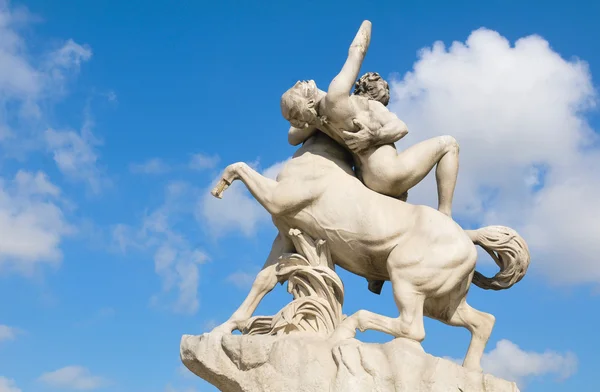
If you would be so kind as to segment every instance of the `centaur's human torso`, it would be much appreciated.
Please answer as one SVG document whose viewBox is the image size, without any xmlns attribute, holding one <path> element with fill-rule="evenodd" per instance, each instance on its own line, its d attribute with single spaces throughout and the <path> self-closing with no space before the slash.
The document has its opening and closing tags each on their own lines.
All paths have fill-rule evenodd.
<svg viewBox="0 0 600 392">
<path fill-rule="evenodd" d="M 440 244 L 455 241 L 457 237 L 462 238 L 467 246 L 472 247 L 472 243 L 459 226 L 450 219 L 430 207 L 411 205 L 370 190 L 356 178 L 351 168 L 352 158 L 340 145 L 323 133 L 317 131 L 295 154 L 292 160 L 285 165 L 278 177 L 278 182 L 294 181 L 310 189 L 315 198 L 311 204 L 294 214 L 276 218 L 284 221 L 285 226 L 299 229 L 312 237 L 326 240 L 329 246 L 335 263 L 343 268 L 368 279 L 389 280 L 387 262 L 389 253 L 396 247 L 410 246 L 413 251 L 426 253 L 436 250 L 415 248 L 421 241 L 424 247 L 432 242 L 419 240 L 423 235 L 430 237 L 433 233 L 423 233 L 420 227 L 430 227 L 432 219 L 441 229 L 436 233 L 448 233 L 437 236 L 453 238 L 437 238 L 433 241 Z M 443 230 L 443 226 L 451 226 L 447 230 Z M 420 224 L 424 220 L 428 221 L 426 225 Z"/>
</svg>

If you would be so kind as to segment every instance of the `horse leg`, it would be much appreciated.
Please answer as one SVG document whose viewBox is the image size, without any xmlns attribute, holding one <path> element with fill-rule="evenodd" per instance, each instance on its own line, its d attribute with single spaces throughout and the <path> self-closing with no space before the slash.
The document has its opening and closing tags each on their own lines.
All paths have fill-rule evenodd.
<svg viewBox="0 0 600 392">
<path fill-rule="evenodd" d="M 461 326 L 467 328 L 471 333 L 471 339 L 467 353 L 463 362 L 463 367 L 471 370 L 482 371 L 481 364 L 481 360 L 487 343 L 490 337 L 496 318 L 492 315 L 475 309 L 468 305 L 464 296 L 455 311 L 451 314 L 447 320 L 440 320 L 452 326 Z"/>
<path fill-rule="evenodd" d="M 335 331 L 331 338 L 334 341 L 356 337 L 356 328 L 362 332 L 368 330 L 374 330 L 386 333 L 398 338 L 405 338 L 418 342 L 422 342 L 425 337 L 425 333 L 423 321 L 423 309 L 425 296 L 416 292 L 412 286 L 401 280 L 392 278 L 392 287 L 396 303 L 401 315 L 397 318 L 393 318 L 381 315 L 365 310 L 360 310 L 342 322 Z"/>
<path fill-rule="evenodd" d="M 279 216 L 293 210 L 298 210 L 309 204 L 317 196 L 312 188 L 306 184 L 298 186 L 296 181 L 289 181 L 278 182 L 263 176 L 243 162 L 238 162 L 228 166 L 224 171 L 221 179 L 211 192 L 214 197 L 221 198 L 223 193 L 231 184 L 234 180 L 241 180 L 246 186 L 255 199 L 273 216 Z"/>
<path fill-rule="evenodd" d="M 274 241 L 272 247 L 271 251 L 262 269 L 258 274 L 247 297 L 240 306 L 225 323 L 215 328 L 211 333 L 230 333 L 235 330 L 241 330 L 246 322 L 252 315 L 265 295 L 271 291 L 277 285 L 276 269 L 279 258 L 283 253 L 289 253 L 294 251 L 294 246 L 290 239 L 284 235 L 280 231 Z"/>
</svg>

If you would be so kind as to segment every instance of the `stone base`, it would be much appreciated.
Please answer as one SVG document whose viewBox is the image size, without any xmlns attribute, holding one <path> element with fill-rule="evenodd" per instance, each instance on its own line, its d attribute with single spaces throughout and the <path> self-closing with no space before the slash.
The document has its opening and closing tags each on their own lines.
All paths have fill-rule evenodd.
<svg viewBox="0 0 600 392">
<path fill-rule="evenodd" d="M 299 333 L 282 336 L 258 336 L 205 334 L 197 336 L 185 335 L 181 339 L 180 353 L 183 364 L 195 374 L 225 392 L 292 391 L 313 392 L 385 391 L 404 392 L 519 392 L 516 384 L 489 375 L 467 370 L 453 362 L 426 354 L 418 343 L 399 338 L 384 344 L 363 343 L 354 339 L 332 344 L 322 337 Z"/>
</svg>

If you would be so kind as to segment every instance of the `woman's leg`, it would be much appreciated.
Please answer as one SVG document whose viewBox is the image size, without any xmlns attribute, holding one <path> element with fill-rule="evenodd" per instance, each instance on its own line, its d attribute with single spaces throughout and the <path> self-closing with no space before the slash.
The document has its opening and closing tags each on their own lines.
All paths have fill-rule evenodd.
<svg viewBox="0 0 600 392">
<path fill-rule="evenodd" d="M 452 201 L 458 174 L 459 164 L 459 148 L 458 144 L 454 138 L 450 136 L 441 136 L 424 141 L 398 153 L 393 166 L 388 168 L 396 172 L 390 174 L 393 178 L 397 178 L 401 186 L 403 192 L 411 188 L 420 182 L 432 169 L 437 163 L 436 176 L 438 194 L 438 210 L 446 215 L 451 216 Z"/>
</svg>

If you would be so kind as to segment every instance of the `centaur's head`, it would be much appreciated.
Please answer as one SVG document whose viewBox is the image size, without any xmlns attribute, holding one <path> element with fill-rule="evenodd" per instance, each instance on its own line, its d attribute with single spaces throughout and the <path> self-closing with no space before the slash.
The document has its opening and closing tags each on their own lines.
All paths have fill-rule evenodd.
<svg viewBox="0 0 600 392">
<path fill-rule="evenodd" d="M 291 125 L 297 128 L 305 128 L 316 124 L 318 116 L 315 106 L 318 98 L 318 89 L 314 81 L 299 81 L 291 88 L 284 93 L 281 99 L 281 110 L 284 118 L 289 121 Z"/>
<path fill-rule="evenodd" d="M 353 94 L 365 97 L 365 98 L 378 101 L 385 106 L 388 105 L 390 98 L 390 91 L 388 83 L 376 72 L 368 72 L 361 77 L 355 84 L 355 89 Z"/>
</svg>

